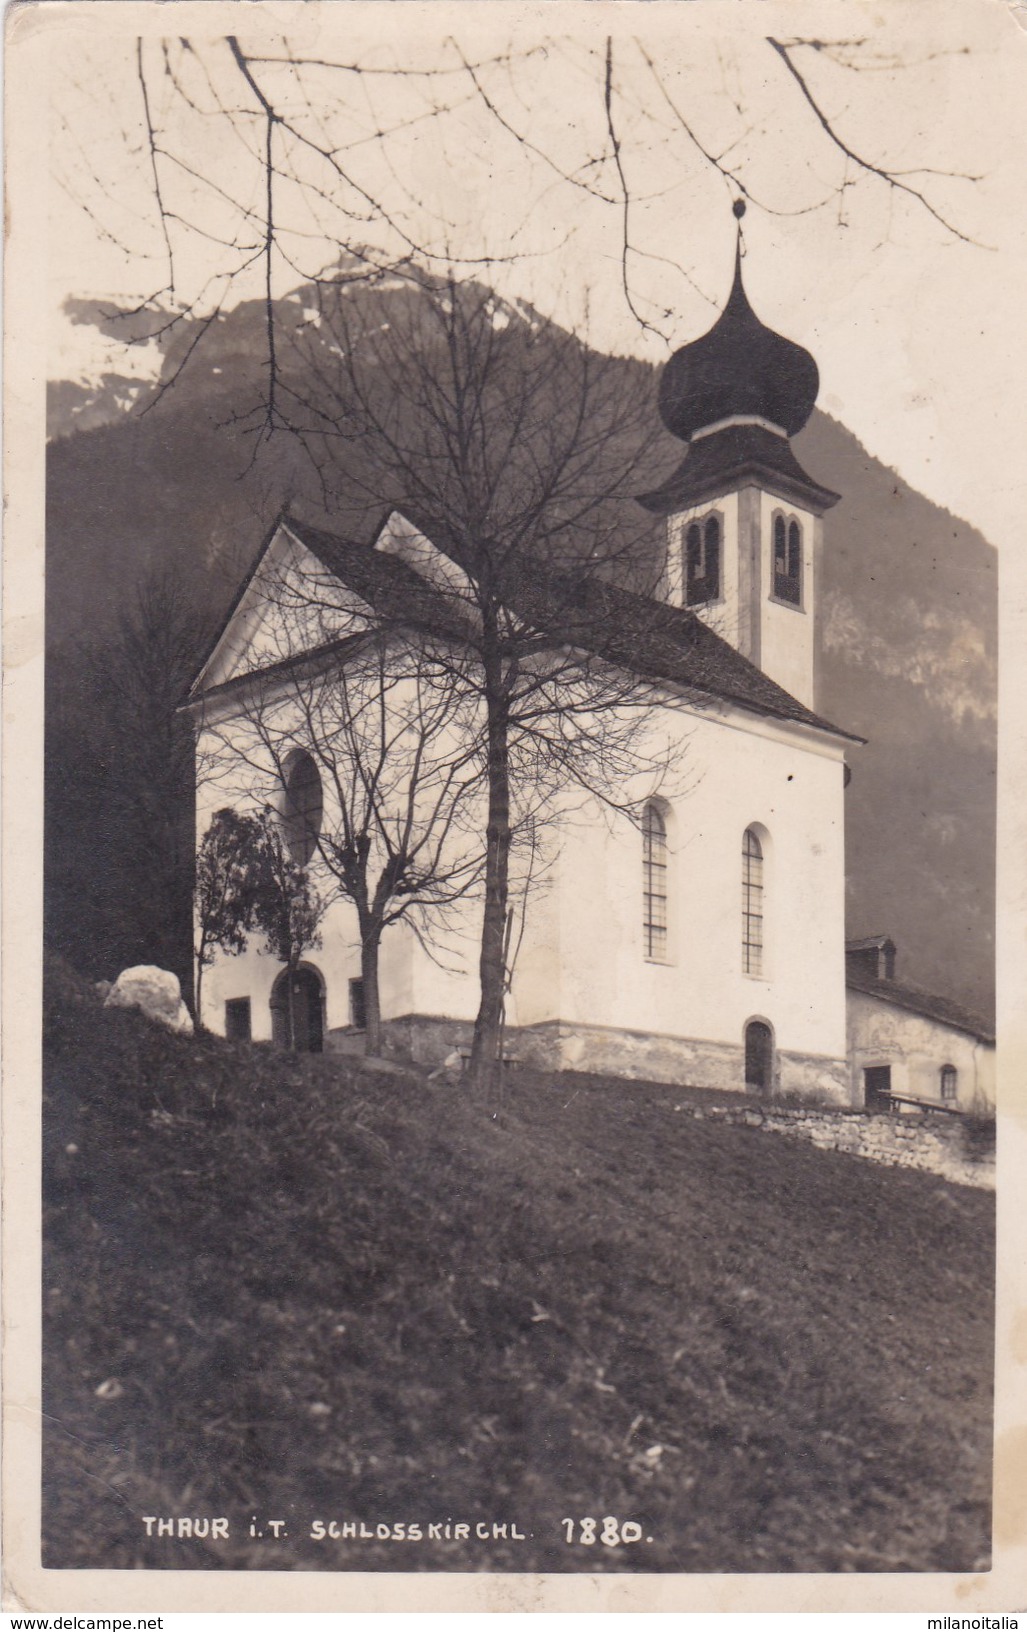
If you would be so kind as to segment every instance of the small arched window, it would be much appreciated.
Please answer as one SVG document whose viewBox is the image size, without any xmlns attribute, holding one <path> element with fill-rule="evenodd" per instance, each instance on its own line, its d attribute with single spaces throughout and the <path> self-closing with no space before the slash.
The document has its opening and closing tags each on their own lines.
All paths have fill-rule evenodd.
<svg viewBox="0 0 1027 1632">
<path fill-rule="evenodd" d="M 774 517 L 773 530 L 773 597 L 794 606 L 800 606 L 802 597 L 802 532 L 797 521 L 779 514 Z"/>
<path fill-rule="evenodd" d="M 742 943 L 743 972 L 750 975 L 761 975 L 763 970 L 764 890 L 762 845 L 752 828 L 746 830 L 743 840 Z"/>
<path fill-rule="evenodd" d="M 956 1101 L 958 1092 L 958 1075 L 955 1067 L 950 1064 L 945 1064 L 940 1071 L 940 1098 L 945 1101 Z"/>
<path fill-rule="evenodd" d="M 643 936 L 644 954 L 646 958 L 661 961 L 667 956 L 667 880 L 668 874 L 666 822 L 662 810 L 651 800 L 645 807 L 642 826 L 643 846 Z"/>
<path fill-rule="evenodd" d="M 718 515 L 707 516 L 704 522 L 692 522 L 687 529 L 685 543 L 686 569 L 686 605 L 696 605 L 720 599 L 721 523 Z"/>
<path fill-rule="evenodd" d="M 312 857 L 320 832 L 323 813 L 323 799 L 321 778 L 313 758 L 304 750 L 295 750 L 283 766 L 282 837 L 291 858 L 297 865 L 306 866 Z"/>
</svg>

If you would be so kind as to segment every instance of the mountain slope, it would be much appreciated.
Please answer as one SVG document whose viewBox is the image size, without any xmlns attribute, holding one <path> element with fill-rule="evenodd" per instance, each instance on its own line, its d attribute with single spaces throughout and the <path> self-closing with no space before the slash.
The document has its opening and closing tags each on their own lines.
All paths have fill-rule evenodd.
<svg viewBox="0 0 1027 1632">
<path fill-rule="evenodd" d="M 818 413 L 795 443 L 810 472 L 844 496 L 826 519 L 820 618 L 819 710 L 867 739 L 867 747 L 849 755 L 853 778 L 847 793 L 848 936 L 889 933 L 899 948 L 899 974 L 990 1015 L 994 1004 L 993 955 L 996 794 L 997 553 L 975 529 L 934 505 L 870 455 L 845 428 Z"/>
</svg>

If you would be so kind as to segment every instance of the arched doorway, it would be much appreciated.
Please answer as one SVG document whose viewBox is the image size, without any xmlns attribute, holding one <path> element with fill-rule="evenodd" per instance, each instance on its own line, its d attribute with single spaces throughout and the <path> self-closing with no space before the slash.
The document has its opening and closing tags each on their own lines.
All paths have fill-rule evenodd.
<svg viewBox="0 0 1027 1632">
<path fill-rule="evenodd" d="M 301 964 L 292 977 L 291 1005 L 288 971 L 283 970 L 276 980 L 271 994 L 272 1038 L 276 1047 L 303 1052 L 323 1052 L 324 1022 L 323 984 L 320 974 L 311 964 Z"/>
<path fill-rule="evenodd" d="M 744 1035 L 745 1069 L 746 1090 L 756 1093 L 770 1093 L 773 1087 L 774 1048 L 772 1028 L 765 1021 L 751 1020 L 746 1025 Z"/>
</svg>

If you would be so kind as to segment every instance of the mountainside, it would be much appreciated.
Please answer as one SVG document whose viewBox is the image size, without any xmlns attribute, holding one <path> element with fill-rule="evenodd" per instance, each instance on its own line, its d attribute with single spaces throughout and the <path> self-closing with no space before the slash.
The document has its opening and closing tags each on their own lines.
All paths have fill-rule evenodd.
<svg viewBox="0 0 1027 1632">
<path fill-rule="evenodd" d="M 868 453 L 851 433 L 825 415 L 817 414 L 795 443 L 799 458 L 812 475 L 844 496 L 827 516 L 819 620 L 820 659 L 817 706 L 823 714 L 867 739 L 867 747 L 851 750 L 846 829 L 849 938 L 888 932 L 898 947 L 898 974 L 991 1015 L 994 1003 L 997 644 L 997 559 L 995 550 L 976 530 L 926 499 Z"/>
<path fill-rule="evenodd" d="M 899 946 L 899 974 L 989 1014 L 993 1004 L 993 961 L 997 580 L 995 552 L 979 533 L 914 491 L 832 418 L 817 412 L 794 446 L 811 477 L 844 495 L 826 520 L 819 620 L 819 712 L 869 741 L 849 754 L 853 775 L 847 797 L 848 935 L 888 932 Z M 112 375 L 92 389 L 57 381 L 51 397 L 53 436 L 48 459 L 48 616 L 50 729 L 75 739 L 80 680 L 74 643 L 84 635 L 108 639 L 138 586 L 158 572 L 170 576 L 204 628 L 228 604 L 242 574 L 283 503 L 329 527 L 370 532 L 371 510 L 342 517 L 329 507 L 312 465 L 287 437 L 260 442 L 252 412 L 262 393 L 263 310 L 254 302 L 218 320 L 164 394 Z M 291 367 L 300 370 L 304 347 L 318 346 L 315 315 L 302 292 L 281 306 L 282 334 L 295 344 Z M 184 329 L 167 345 L 164 378 L 171 382 L 195 335 Z M 624 359 L 624 383 L 652 375 L 654 416 L 656 371 Z M 117 321 L 83 305 L 80 320 L 116 330 Z M 639 549 L 651 557 L 659 548 L 659 531 L 639 532 Z M 664 438 L 662 474 L 680 457 L 680 444 Z M 340 467 L 360 454 L 341 440 Z M 51 830 L 60 829 L 60 810 L 50 801 Z M 76 894 L 70 877 L 62 887 L 69 902 Z"/>
</svg>

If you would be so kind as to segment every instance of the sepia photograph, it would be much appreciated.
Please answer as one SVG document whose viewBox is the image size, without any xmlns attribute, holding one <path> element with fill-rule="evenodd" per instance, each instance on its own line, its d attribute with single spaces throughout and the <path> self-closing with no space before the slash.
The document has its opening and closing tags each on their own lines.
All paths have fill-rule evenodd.
<svg viewBox="0 0 1027 1632">
<path fill-rule="evenodd" d="M 16 1608 L 80 1607 L 76 1584 L 108 1570 L 162 1604 L 201 1609 L 217 1576 L 418 1578 L 451 1608 L 471 1577 L 545 1579 L 562 1608 L 577 1578 L 635 1581 L 625 1608 L 698 1605 L 699 1577 L 728 1580 L 720 1607 L 744 1607 L 747 1578 L 821 1581 L 808 1607 L 942 1607 L 1015 1608 L 994 1548 L 1012 1544 L 995 1432 L 1005 1344 L 996 1235 L 1023 1098 L 995 1068 L 1000 554 L 1020 544 L 1024 230 L 1024 25 L 993 0 L 838 5 L 811 0 L 253 5 L 56 3 L 7 13 L 13 227 L 7 343 L 29 386 L 7 395 L 8 465 L 37 442 L 38 506 L 11 512 L 7 612 L 32 605 L 41 742 L 5 760 L 8 886 L 41 870 L 41 924 L 5 927 L 8 1032 L 28 1048 L 7 1105 L 26 1115 L 18 1226 L 40 1393 L 7 1570 Z M 37 379 L 46 431 L 25 432 Z"/>
</svg>

